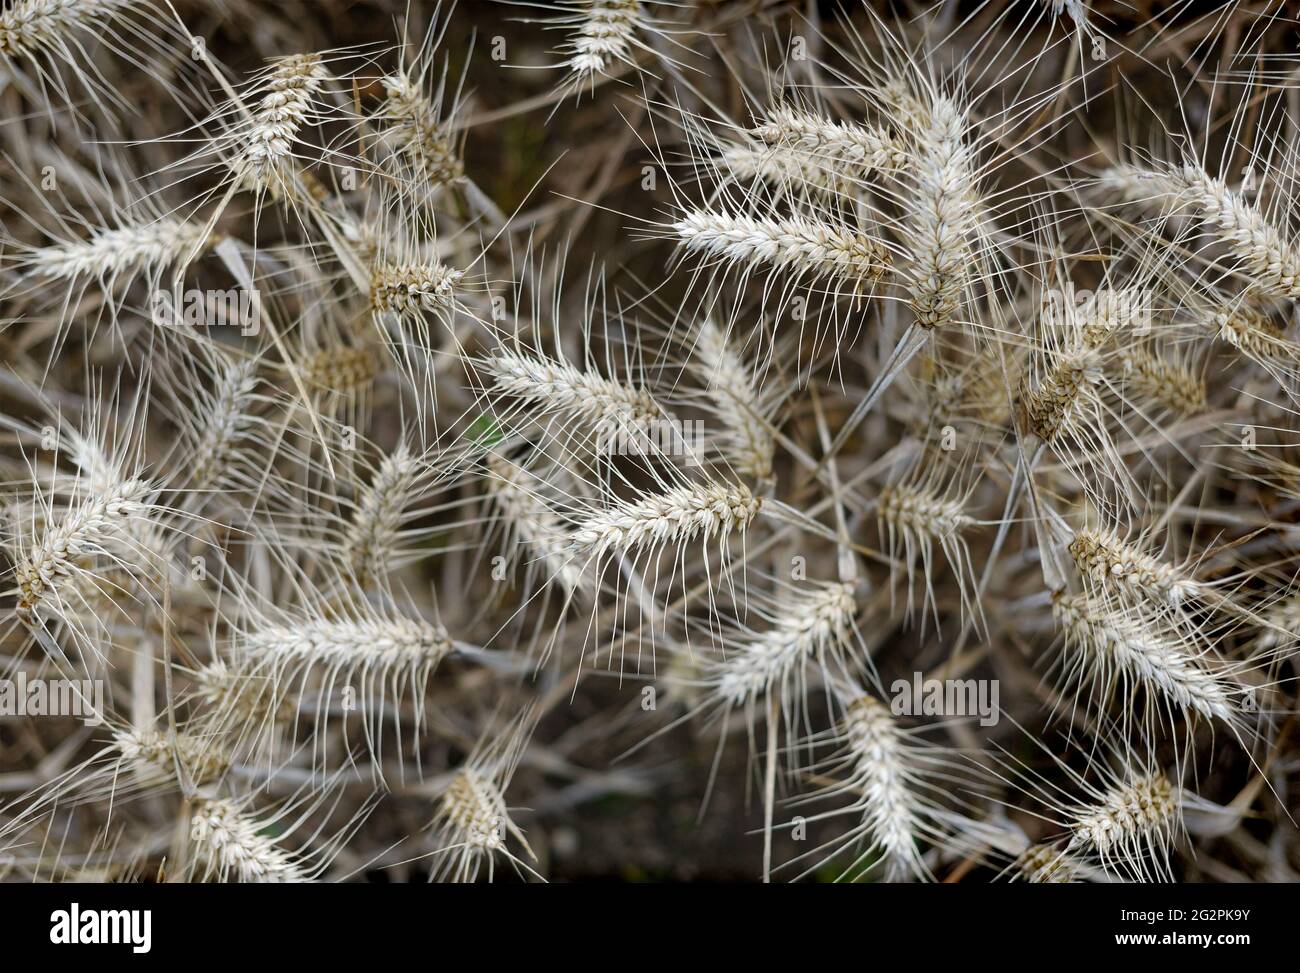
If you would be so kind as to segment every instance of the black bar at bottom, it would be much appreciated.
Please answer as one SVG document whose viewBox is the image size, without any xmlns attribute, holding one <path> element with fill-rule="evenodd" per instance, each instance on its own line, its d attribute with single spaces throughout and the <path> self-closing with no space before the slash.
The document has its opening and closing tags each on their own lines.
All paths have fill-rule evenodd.
<svg viewBox="0 0 1300 973">
<path fill-rule="evenodd" d="M 255 960 L 258 967 L 279 959 L 402 964 L 418 959 L 452 961 L 459 950 L 495 960 L 510 955 L 556 963 L 642 954 L 648 959 L 685 949 L 696 966 L 711 956 L 731 967 L 748 958 L 771 963 L 773 949 L 802 951 L 806 960 L 827 955 L 865 960 L 902 950 L 921 960 L 994 958 L 1000 948 L 1063 958 L 1083 954 L 1196 949 L 1228 960 L 1240 950 L 1294 943 L 1297 896 L 1289 886 L 1027 886 L 777 886 L 717 885 L 395 886 L 359 885 L 290 887 L 45 885 L 0 886 L 0 926 L 7 947 L 20 955 L 33 951 L 83 959 L 107 957 L 126 963 L 200 957 L 209 962 Z"/>
</svg>

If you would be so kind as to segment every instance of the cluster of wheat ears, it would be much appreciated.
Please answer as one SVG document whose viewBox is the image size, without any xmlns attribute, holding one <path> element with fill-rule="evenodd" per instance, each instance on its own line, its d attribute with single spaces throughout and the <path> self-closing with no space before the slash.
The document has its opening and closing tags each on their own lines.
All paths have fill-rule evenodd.
<svg viewBox="0 0 1300 973">
<path fill-rule="evenodd" d="M 734 867 L 763 880 L 1300 881 L 1294 726 L 1300 629 L 1300 179 L 1300 58 L 1287 3 L 789 3 L 776 0 L 586 0 L 555 4 L 210 0 L 7 0 L 0 14 L 0 449 L 6 577 L 0 696 L 0 874 L 17 881 L 539 880 L 640 870 L 670 878 Z M 692 828 L 733 857 L 702 867 Z"/>
</svg>

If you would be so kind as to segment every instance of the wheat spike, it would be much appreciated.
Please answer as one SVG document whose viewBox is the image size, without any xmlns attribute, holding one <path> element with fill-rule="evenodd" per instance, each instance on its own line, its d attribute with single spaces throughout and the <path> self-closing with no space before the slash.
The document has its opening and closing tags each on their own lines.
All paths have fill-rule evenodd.
<svg viewBox="0 0 1300 973">
<path fill-rule="evenodd" d="M 880 242 L 859 232 L 799 216 L 776 219 L 764 219 L 743 215 L 735 216 L 705 211 L 694 211 L 674 223 L 671 228 L 685 250 L 717 257 L 745 267 L 763 264 L 813 278 L 832 278 L 852 285 L 855 289 L 878 280 L 888 271 L 891 263 L 889 253 Z"/>
<path fill-rule="evenodd" d="M 754 496 L 747 487 L 706 484 L 675 487 L 664 493 L 616 503 L 609 509 L 590 514 L 570 535 L 571 548 L 598 558 L 611 552 L 628 553 L 639 550 L 658 550 L 670 545 L 679 547 L 697 540 L 706 542 L 716 538 L 723 543 L 732 533 L 743 533 L 758 514 L 762 506 L 762 498 Z"/>
<path fill-rule="evenodd" d="M 204 798 L 196 801 L 192 811 L 191 836 L 210 876 L 219 882 L 236 881 L 246 883 L 291 883 L 307 881 L 308 877 L 295 856 L 281 848 L 263 832 L 265 824 L 242 813 L 236 804 L 228 800 Z"/>
</svg>

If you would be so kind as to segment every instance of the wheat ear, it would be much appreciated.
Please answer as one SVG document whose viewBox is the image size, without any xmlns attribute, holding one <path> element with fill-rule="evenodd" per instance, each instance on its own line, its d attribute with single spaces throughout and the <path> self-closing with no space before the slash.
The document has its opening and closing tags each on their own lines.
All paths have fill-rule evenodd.
<svg viewBox="0 0 1300 973">
<path fill-rule="evenodd" d="M 849 284 L 855 289 L 878 280 L 888 271 L 892 260 L 881 242 L 858 231 L 799 216 L 770 219 L 694 210 L 672 224 L 671 229 L 685 251 L 718 257 L 747 268 L 764 264 L 814 279 L 829 278 Z"/>
<path fill-rule="evenodd" d="M 583 587 L 584 577 L 580 567 L 559 555 L 565 545 L 567 537 L 561 518 L 539 493 L 540 483 L 522 468 L 494 455 L 488 459 L 490 471 L 489 490 L 515 538 L 535 555 L 546 568 L 549 580 L 556 581 L 566 592 L 574 592 Z"/>
<path fill-rule="evenodd" d="M 632 48 L 637 42 L 637 31 L 647 23 L 639 0 L 590 0 L 585 9 L 573 19 L 579 28 L 567 44 L 567 48 L 571 53 L 567 65 L 580 82 L 606 72 L 616 63 L 631 63 Z"/>
<path fill-rule="evenodd" d="M 883 128 L 827 119 L 818 114 L 791 107 L 779 107 L 766 113 L 761 122 L 749 131 L 752 136 L 769 147 L 789 149 L 813 157 L 815 161 L 851 166 L 863 175 L 876 170 L 901 170 L 909 164 L 908 154 L 897 138 Z"/>
<path fill-rule="evenodd" d="M 1079 881 L 1079 864 L 1056 844 L 1051 842 L 1040 842 L 1029 847 L 1018 857 L 1011 867 L 1014 874 L 1014 879 L 1033 884 L 1067 884 Z"/>
<path fill-rule="evenodd" d="M 319 667 L 331 673 L 358 671 L 375 674 L 376 679 L 399 670 L 426 676 L 452 651 L 451 639 L 440 626 L 398 616 L 388 618 L 359 616 L 342 621 L 309 619 L 290 625 L 264 627 L 247 632 L 239 642 L 239 650 L 255 672 L 268 668 L 278 671 L 301 666 Z"/>
<path fill-rule="evenodd" d="M 1067 650 L 1078 654 L 1075 671 L 1092 673 L 1103 694 L 1118 684 L 1128 693 L 1140 685 L 1156 697 L 1169 701 L 1187 714 L 1197 713 L 1207 719 L 1217 719 L 1234 728 L 1241 720 L 1238 704 L 1242 692 L 1226 676 L 1210 670 L 1165 627 L 1153 621 L 1145 625 L 1140 614 L 1115 609 L 1101 600 L 1082 595 L 1056 594 L 1053 599 L 1053 613 L 1066 638 Z"/>
<path fill-rule="evenodd" d="M 48 527 L 17 567 L 16 578 L 19 591 L 17 610 L 21 613 L 32 613 L 56 600 L 63 585 L 86 569 L 79 564 L 82 558 L 107 553 L 106 542 L 124 535 L 133 519 L 148 515 L 153 508 L 148 499 L 154 490 L 146 481 L 131 479 L 99 494 L 93 494 L 68 511 L 62 519 Z"/>
<path fill-rule="evenodd" d="M 534 874 L 509 848 L 508 839 L 512 836 L 530 856 L 535 857 L 522 832 L 510 817 L 505 793 L 536 722 L 536 711 L 530 707 L 524 711 L 513 731 L 501 740 L 485 736 L 455 773 L 438 801 L 431 827 L 445 844 L 435 852 L 441 859 L 429 879 L 471 882 L 478 878 L 483 865 L 487 864 L 489 882 L 494 876 L 496 858 L 503 857 L 518 871 L 525 869 Z"/>
<path fill-rule="evenodd" d="M 1071 816 L 1069 849 L 1086 848 L 1095 852 L 1105 867 L 1116 867 L 1127 872 L 1141 872 L 1143 858 L 1148 851 L 1154 851 L 1160 856 L 1156 864 L 1159 874 L 1167 874 L 1168 866 L 1164 859 L 1174 832 L 1181 820 L 1180 793 L 1164 774 L 1156 772 L 1132 776 L 1097 795 L 1097 802 L 1076 808 Z"/>
<path fill-rule="evenodd" d="M 384 263 L 376 268 L 371 278 L 370 297 L 372 307 L 379 311 L 391 311 L 399 314 L 449 310 L 455 307 L 455 288 L 463 278 L 463 272 L 447 267 L 440 262 L 401 265 Z"/>
<path fill-rule="evenodd" d="M 264 83 L 264 92 L 247 127 L 240 134 L 241 151 L 233 167 L 240 184 L 258 191 L 267 191 L 277 196 L 289 195 L 292 187 L 292 152 L 300 131 L 309 121 L 312 102 L 330 76 L 318 54 L 298 54 L 275 59 Z"/>
<path fill-rule="evenodd" d="M 945 96 L 936 96 L 916 134 L 918 153 L 914 168 L 915 192 L 907 193 L 908 232 L 914 236 L 909 281 L 911 304 L 918 324 L 929 330 L 947 325 L 961 309 L 968 285 L 979 212 L 972 153 L 965 142 L 965 118 L 955 102 Z"/>
<path fill-rule="evenodd" d="M 738 473 L 763 481 L 771 477 L 774 452 L 774 438 L 764 419 L 765 411 L 749 370 L 739 355 L 734 352 L 722 331 L 712 320 L 706 319 L 700 325 L 694 349 L 699 358 L 698 364 L 708 383 L 708 393 L 728 434 L 730 463 Z"/>
<path fill-rule="evenodd" d="M 1217 238 L 1239 260 L 1239 269 L 1261 290 L 1275 297 L 1286 299 L 1300 298 L 1300 250 L 1253 205 L 1247 202 L 1239 193 L 1229 189 L 1224 180 L 1213 178 L 1200 166 L 1186 165 L 1163 174 L 1161 181 L 1168 185 L 1178 201 L 1191 204 L 1201 218 L 1211 225 Z"/>
<path fill-rule="evenodd" d="M 503 349 L 481 360 L 482 369 L 492 378 L 496 391 L 541 405 L 547 412 L 558 412 L 594 428 L 607 422 L 617 429 L 658 418 L 661 413 L 652 396 L 646 390 L 607 379 L 595 373 L 579 369 L 570 364 L 534 357 Z"/>
<path fill-rule="evenodd" d="M 794 188 L 806 188 L 826 195 L 849 197 L 855 189 L 853 182 L 834 170 L 815 166 L 809 167 L 807 158 L 795 152 L 758 145 L 732 144 L 722 149 L 716 160 L 719 167 L 736 180 L 765 182 L 779 191 Z"/>
<path fill-rule="evenodd" d="M 388 562 L 396 549 L 404 512 L 413 499 L 412 493 L 421 465 L 404 444 L 383 459 L 378 470 L 357 501 L 355 511 L 342 543 L 342 556 L 363 586 L 386 575 Z"/>
<path fill-rule="evenodd" d="M 642 550 L 659 550 L 670 545 L 679 547 L 698 539 L 705 542 L 717 538 L 721 544 L 733 533 L 743 533 L 758 514 L 763 501 L 743 485 L 704 484 L 674 487 L 665 493 L 647 496 L 638 500 L 620 500 L 608 509 L 588 515 L 570 535 L 570 547 L 577 552 L 585 552 L 598 559 L 611 552 L 622 554 Z"/>
<path fill-rule="evenodd" d="M 195 785 L 210 783 L 224 776 L 232 764 L 231 755 L 215 742 L 185 733 L 171 735 L 147 729 L 118 731 L 115 735 L 114 746 L 123 762 L 131 766 L 142 779 L 151 783 L 174 781 L 178 764 Z"/>
<path fill-rule="evenodd" d="M 1205 379 L 1179 362 L 1167 360 L 1145 346 L 1125 349 L 1119 357 L 1123 370 L 1124 387 L 1145 400 L 1156 403 L 1176 415 L 1191 416 L 1204 411 L 1207 407 L 1208 391 Z"/>
<path fill-rule="evenodd" d="M 886 707 L 872 696 L 862 695 L 849 704 L 844 717 L 844 732 L 854 763 L 853 785 L 861 790 L 860 806 L 867 831 L 886 861 L 887 875 L 892 882 L 906 875 L 923 879 L 928 873 L 917 849 L 917 840 L 922 830 L 918 802 L 915 794 L 916 774 L 909 761 L 908 748 L 901 732 Z"/>
<path fill-rule="evenodd" d="M 966 581 L 971 572 L 970 555 L 962 533 L 975 524 L 975 520 L 965 512 L 964 497 L 940 490 L 936 481 L 894 484 L 885 487 L 878 498 L 876 512 L 890 552 L 896 563 L 900 560 L 907 575 L 909 608 L 913 603 L 916 567 L 918 560 L 924 580 L 924 599 L 937 612 L 934 590 L 934 549 L 937 545 L 960 580 L 963 608 L 969 610 Z"/>
<path fill-rule="evenodd" d="M 448 124 L 441 118 L 438 110 L 413 81 L 402 75 L 388 75 L 381 80 L 385 94 L 383 115 L 387 125 L 386 131 L 392 140 L 398 157 L 408 165 L 416 176 L 434 188 L 456 184 L 465 179 L 465 171 Z"/>
<path fill-rule="evenodd" d="M 277 845 L 264 831 L 266 824 L 245 814 L 232 801 L 220 799 L 198 799 L 193 806 L 191 821 L 191 836 L 210 877 L 220 882 L 235 881 L 246 883 L 295 883 L 309 880 L 298 858 Z"/>
<path fill-rule="evenodd" d="M 223 484 L 233 462 L 241 454 L 241 442 L 255 421 L 249 411 L 257 386 L 256 361 L 230 363 L 218 377 L 215 387 L 203 403 L 207 410 L 207 421 L 200 429 L 190 451 L 194 461 L 188 483 L 189 489 L 202 490 Z"/>
<path fill-rule="evenodd" d="M 27 258 L 34 273 L 49 279 L 71 280 L 94 278 L 110 286 L 126 275 L 142 272 L 159 273 L 182 256 L 200 250 L 209 240 L 207 227 L 165 217 L 155 222 L 128 223 L 118 228 L 97 230 L 88 240 L 54 245 L 33 250 Z"/>
<path fill-rule="evenodd" d="M 1102 379 L 1101 360 L 1095 349 L 1081 348 L 1062 355 L 1037 385 L 1024 388 L 1020 401 L 1022 412 L 1031 431 L 1045 442 L 1051 442 L 1074 421 L 1086 403 L 1095 398 L 1096 388 Z"/>
<path fill-rule="evenodd" d="M 783 599 L 776 612 L 777 625 L 730 651 L 730 657 L 721 662 L 712 680 L 713 691 L 726 705 L 737 706 L 765 698 L 774 688 L 785 690 L 791 678 L 809 664 L 824 664 L 828 652 L 835 652 L 846 638 L 856 612 L 854 585 L 834 583 L 795 597 Z"/>
<path fill-rule="evenodd" d="M 1068 545 L 1068 551 L 1081 575 L 1094 583 L 1123 591 L 1152 595 L 1176 606 L 1202 592 L 1204 586 L 1183 574 L 1181 570 L 1154 557 L 1123 538 L 1115 530 L 1086 528 L 1078 531 Z"/>
</svg>

